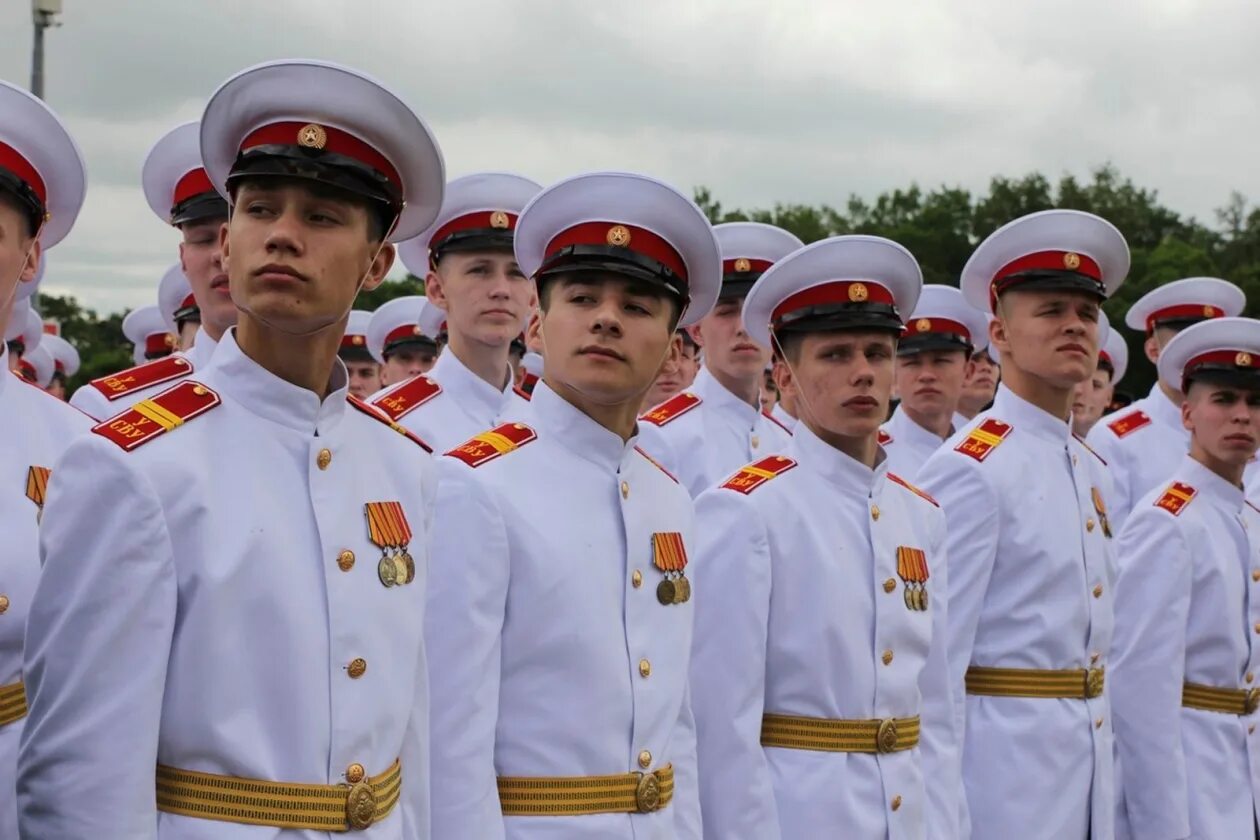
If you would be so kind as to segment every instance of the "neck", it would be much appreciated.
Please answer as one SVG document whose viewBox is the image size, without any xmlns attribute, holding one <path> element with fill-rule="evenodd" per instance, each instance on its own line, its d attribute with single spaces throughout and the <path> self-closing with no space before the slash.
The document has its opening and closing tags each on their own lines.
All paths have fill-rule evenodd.
<svg viewBox="0 0 1260 840">
<path fill-rule="evenodd" d="M 446 352 L 452 352 L 460 362 L 479 378 L 501 391 L 507 385 L 509 366 L 510 343 L 506 343 L 501 346 L 488 345 L 470 338 L 460 333 L 450 331 Z"/>
<path fill-rule="evenodd" d="M 870 468 L 874 468 L 879 454 L 878 437 L 877 431 L 869 434 L 857 437 L 851 437 L 832 433 L 819 427 L 809 420 L 801 418 L 802 422 L 821 440 L 842 453 Z"/>
<path fill-rule="evenodd" d="M 901 407 L 908 417 L 918 425 L 944 440 L 949 437 L 952 427 L 952 412 L 942 414 L 928 413 L 921 412 L 908 405 L 903 401 Z"/>
<path fill-rule="evenodd" d="M 203 332 L 217 343 L 220 342 L 228 327 L 211 324 L 210 322 L 202 322 L 201 327 Z"/>
<path fill-rule="evenodd" d="M 1168 386 L 1160 379 L 1157 384 L 1161 392 L 1179 409 L 1185 400 L 1182 392 L 1173 389 Z"/>
<path fill-rule="evenodd" d="M 706 368 L 716 381 L 743 401 L 756 408 L 760 408 L 760 374 L 747 379 L 730 376 L 724 372 L 716 370 L 706 364 Z"/>
<path fill-rule="evenodd" d="M 236 341 L 243 353 L 262 367 L 285 381 L 313 392 L 322 400 L 328 393 L 329 381 L 345 324 L 345 320 L 310 335 L 290 335 L 268 327 L 243 314 L 236 328 Z"/>
<path fill-rule="evenodd" d="M 1241 488 L 1243 484 L 1243 478 L 1247 462 L 1237 463 L 1216 458 L 1205 450 L 1197 441 L 1192 439 L 1191 450 L 1190 454 L 1192 458 L 1223 479 L 1233 485 Z"/>
<path fill-rule="evenodd" d="M 624 402 L 609 404 L 597 403 L 576 390 L 564 384 L 552 380 L 544 374 L 543 381 L 560 397 L 603 427 L 616 434 L 625 442 L 635 435 L 641 396 L 632 398 Z"/>
<path fill-rule="evenodd" d="M 981 406 L 976 406 L 960 401 L 956 411 L 968 420 L 974 419 L 981 409 Z"/>
<path fill-rule="evenodd" d="M 1057 418 L 1068 420 L 1073 397 L 1074 385 L 1062 387 L 1017 369 L 1012 363 L 1009 367 L 1009 376 L 1004 369 L 1004 384 L 1016 395 Z"/>
</svg>

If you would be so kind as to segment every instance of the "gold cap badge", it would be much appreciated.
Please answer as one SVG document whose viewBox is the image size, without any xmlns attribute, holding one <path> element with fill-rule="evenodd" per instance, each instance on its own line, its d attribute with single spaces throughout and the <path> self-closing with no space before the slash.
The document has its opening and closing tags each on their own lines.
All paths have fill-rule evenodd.
<svg viewBox="0 0 1260 840">
<path fill-rule="evenodd" d="M 850 285 L 848 292 L 848 297 L 851 302 L 863 302 L 869 299 L 869 291 L 863 283 L 858 282 Z"/>
<path fill-rule="evenodd" d="M 509 218 L 506 212 L 500 211 L 496 211 L 490 215 L 490 224 L 492 228 L 499 229 L 507 229 L 509 226 Z"/>
<path fill-rule="evenodd" d="M 304 147 L 322 150 L 325 146 L 327 141 L 327 134 L 324 128 L 316 124 L 307 124 L 298 130 L 297 140 L 298 144 Z"/>
<path fill-rule="evenodd" d="M 615 225 L 609 229 L 605 240 L 611 245 L 621 247 L 627 247 L 631 240 L 631 235 L 629 230 L 623 225 Z"/>
<path fill-rule="evenodd" d="M 352 344 L 357 345 L 362 345 L 364 342 L 364 337 L 361 335 L 354 335 L 352 338 Z"/>
<path fill-rule="evenodd" d="M 1241 367 L 1248 367 L 1252 366 L 1253 359 L 1250 353 L 1244 352 L 1238 352 L 1235 358 L 1235 365 Z"/>
<path fill-rule="evenodd" d="M 736 272 L 748 272 L 751 268 L 751 264 L 749 260 L 745 258 L 738 258 L 733 265 Z"/>
<path fill-rule="evenodd" d="M 1066 269 L 1073 270 L 1078 269 L 1081 263 L 1081 259 L 1079 255 L 1072 252 L 1064 253 L 1063 260 L 1063 264 Z"/>
<path fill-rule="evenodd" d="M 1205 305 L 1203 309 L 1203 314 L 1205 318 L 1212 318 L 1216 316 L 1216 311 L 1214 307 L 1210 305 Z"/>
<path fill-rule="evenodd" d="M 915 328 L 917 332 L 926 332 L 931 330 L 931 321 L 926 318 L 921 318 L 916 321 Z"/>
</svg>

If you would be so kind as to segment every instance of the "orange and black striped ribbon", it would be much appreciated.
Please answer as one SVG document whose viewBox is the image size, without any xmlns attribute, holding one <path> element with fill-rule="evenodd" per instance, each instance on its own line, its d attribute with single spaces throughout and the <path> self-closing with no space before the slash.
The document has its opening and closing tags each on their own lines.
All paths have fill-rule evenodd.
<svg viewBox="0 0 1260 840">
<path fill-rule="evenodd" d="M 898 568 L 898 574 L 904 581 L 916 583 L 926 583 L 929 578 L 929 573 L 924 552 L 920 549 L 901 546 L 897 548 Z"/>
<path fill-rule="evenodd" d="M 684 570 L 687 564 L 687 557 L 681 533 L 677 532 L 657 532 L 652 535 L 653 559 L 654 566 L 664 572 L 680 572 Z"/>
<path fill-rule="evenodd" d="M 30 466 L 28 471 L 26 487 L 26 495 L 36 506 L 42 510 L 45 501 L 47 486 L 51 471 L 48 467 Z"/>
</svg>

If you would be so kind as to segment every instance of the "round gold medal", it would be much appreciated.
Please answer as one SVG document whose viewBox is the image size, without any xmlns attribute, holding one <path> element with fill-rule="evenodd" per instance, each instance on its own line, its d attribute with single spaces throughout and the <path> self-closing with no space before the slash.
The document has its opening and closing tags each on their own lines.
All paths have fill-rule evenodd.
<svg viewBox="0 0 1260 840">
<path fill-rule="evenodd" d="M 382 557 L 378 565 L 378 575 L 381 582 L 387 589 L 397 584 L 397 568 L 392 558 L 388 555 Z"/>
<path fill-rule="evenodd" d="M 663 605 L 668 605 L 673 604 L 676 594 L 676 589 L 675 582 L 671 579 L 667 578 L 658 583 L 657 593 L 658 601 Z"/>
</svg>

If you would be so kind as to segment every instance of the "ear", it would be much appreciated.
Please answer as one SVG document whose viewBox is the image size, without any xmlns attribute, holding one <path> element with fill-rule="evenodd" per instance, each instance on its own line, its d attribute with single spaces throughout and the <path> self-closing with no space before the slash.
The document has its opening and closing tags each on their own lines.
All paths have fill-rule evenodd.
<svg viewBox="0 0 1260 840">
<path fill-rule="evenodd" d="M 1191 418 L 1191 406 L 1188 398 L 1181 403 L 1181 416 L 1183 427 L 1192 432 L 1194 431 L 1194 425 Z"/>
<path fill-rule="evenodd" d="M 396 255 L 396 247 L 391 243 L 385 243 L 381 247 L 368 270 L 360 291 L 371 291 L 377 288 L 385 279 L 394 262 Z"/>
<path fill-rule="evenodd" d="M 1153 365 L 1157 364 L 1158 359 L 1160 352 L 1159 344 L 1154 334 L 1149 334 L 1144 341 L 1144 351 L 1147 358 Z"/>
<path fill-rule="evenodd" d="M 38 238 L 33 238 L 28 252 L 27 259 L 19 278 L 20 282 L 33 282 L 37 273 L 42 259 L 42 244 Z"/>
<path fill-rule="evenodd" d="M 702 329 L 700 323 L 695 324 L 685 328 L 692 339 L 696 343 L 698 347 L 703 348 L 705 343 L 703 339 Z"/>
<path fill-rule="evenodd" d="M 793 373 L 789 365 L 781 358 L 777 358 L 773 361 L 772 376 L 775 386 L 781 394 L 786 392 L 790 393 L 794 393 L 795 386 Z"/>
<path fill-rule="evenodd" d="M 663 360 L 657 374 L 659 376 L 661 372 L 668 370 L 671 372 L 676 372 L 682 360 L 682 338 L 676 332 L 671 338 L 668 352 Z"/>
<path fill-rule="evenodd" d="M 1009 332 L 1005 320 L 1005 314 L 997 314 L 989 324 L 989 333 L 990 345 L 996 348 L 999 353 L 1010 353 L 1010 347 Z"/>
<path fill-rule="evenodd" d="M 431 269 L 426 276 L 424 281 L 426 297 L 440 308 L 447 311 L 449 308 L 442 281 L 442 279 L 435 269 Z"/>
<path fill-rule="evenodd" d="M 219 250 L 221 255 L 223 271 L 230 276 L 229 265 L 229 223 L 225 222 L 220 226 L 219 233 Z M 183 247 L 181 243 L 181 264 L 182 260 Z"/>
<path fill-rule="evenodd" d="M 543 320 L 546 315 L 539 310 L 532 314 L 526 329 L 526 344 L 528 348 L 543 355 L 545 360 L 545 341 L 543 333 Z"/>
</svg>

